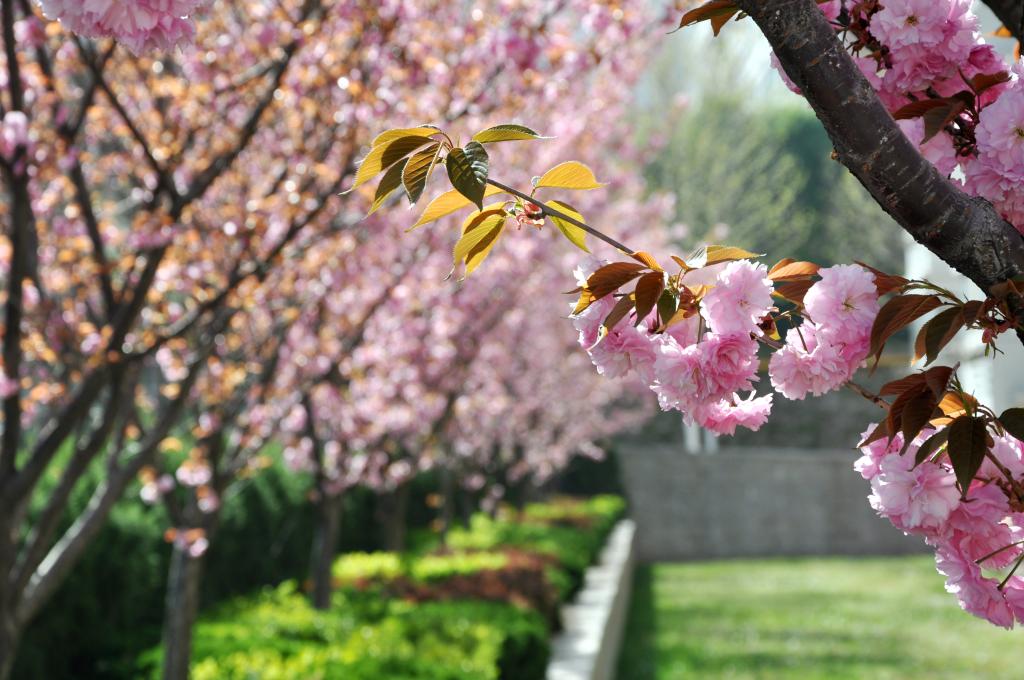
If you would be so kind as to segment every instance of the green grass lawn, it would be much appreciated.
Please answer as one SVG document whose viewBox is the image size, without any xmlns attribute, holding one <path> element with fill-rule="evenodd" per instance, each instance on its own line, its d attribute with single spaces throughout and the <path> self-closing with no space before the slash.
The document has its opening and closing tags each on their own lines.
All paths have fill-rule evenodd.
<svg viewBox="0 0 1024 680">
<path fill-rule="evenodd" d="M 637 572 L 632 606 L 619 669 L 619 680 L 794 678 L 928 679 L 945 678 L 1009 679 L 1024 678 L 1024 662 L 1021 658 L 1024 631 L 1007 632 L 964 613 L 943 589 L 943 580 L 928 555 L 902 558 L 739 560 L 641 567 Z"/>
</svg>

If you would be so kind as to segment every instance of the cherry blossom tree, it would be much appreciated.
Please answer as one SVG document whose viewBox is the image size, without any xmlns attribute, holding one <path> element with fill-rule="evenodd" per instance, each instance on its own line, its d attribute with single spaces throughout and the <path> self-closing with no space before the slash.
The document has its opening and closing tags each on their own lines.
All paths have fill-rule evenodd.
<svg viewBox="0 0 1024 680">
<path fill-rule="evenodd" d="M 255 12 L 244 17 L 221 11 L 207 21 L 208 34 L 235 37 L 218 61 L 199 53 L 133 57 L 109 42 L 95 43 L 63 33 L 57 24 L 45 24 L 28 2 L 4 2 L 3 7 L 3 170 L 7 197 L 2 206 L 6 228 L 3 343 L 4 421 L 0 476 L 0 677 L 8 674 L 20 633 L 78 561 L 137 472 L 151 462 L 184 413 L 189 394 L 240 305 L 239 288 L 263 279 L 300 233 L 338 208 L 330 200 L 359 152 L 355 141 L 338 132 L 333 116 L 336 94 L 329 85 L 304 82 L 292 68 L 306 57 L 304 35 L 322 28 L 326 15 L 318 3 Z M 91 468 L 104 471 L 84 512 L 64 527 L 68 500 Z M 162 347 L 189 339 L 184 369 L 169 379 L 156 371 L 152 358 Z M 30 511 L 30 503 L 46 484 L 42 508 Z"/>
<path fill-rule="evenodd" d="M 113 83 L 102 91 L 122 129 L 93 139 L 83 130 L 81 145 L 119 180 L 130 164 L 114 165 L 103 148 L 120 131 L 141 145 L 134 151 L 155 173 L 141 189 L 126 187 L 129 197 L 151 202 L 162 191 L 197 201 L 174 219 L 146 222 L 128 199 L 120 210 L 134 222 L 118 226 L 140 249 L 167 249 L 153 273 L 154 287 L 139 311 L 142 329 L 132 356 L 139 364 L 138 386 L 179 405 L 144 455 L 132 459 L 146 501 L 163 504 L 170 522 L 167 537 L 172 543 L 164 639 L 164 676 L 187 675 L 191 626 L 196 614 L 203 555 L 215 538 L 221 501 L 264 464 L 264 451 L 279 429 L 297 438 L 287 453 L 297 465 L 302 454 L 314 474 L 319 523 L 314 554 L 314 601 L 325 607 L 342 489 L 351 484 L 403 483 L 431 462 L 453 427 L 462 385 L 481 366 L 476 357 L 510 307 L 494 296 L 444 280 L 449 267 L 428 248 L 403 260 L 402 219 L 347 210 L 334 194 L 355 180 L 352 156 L 372 121 L 442 120 L 470 124 L 528 109 L 569 144 L 589 143 L 587 120 L 610 117 L 628 101 L 628 89 L 612 87 L 635 79 L 642 64 L 640 49 L 620 50 L 621 39 L 651 23 L 655 15 L 642 6 L 559 2 L 539 13 L 531 3 L 503 3 L 465 18 L 461 7 L 448 3 L 290 3 L 274 8 L 259 2 L 249 20 L 213 5 L 195 37 L 197 48 L 216 44 L 216 50 L 162 51 L 187 39 L 193 27 L 179 16 L 193 7 L 139 3 L 135 15 L 119 3 L 94 12 L 76 4 L 49 2 L 42 8 L 72 31 L 93 37 L 112 36 L 140 54 L 133 58 L 111 44 L 97 45 L 46 28 L 45 47 L 89 55 L 88 73 L 132 74 L 115 82 L 131 92 L 126 102 L 116 99 Z M 600 406 L 617 397 L 618 389 L 593 384 L 591 424 L 562 422 L 582 409 L 553 411 L 523 448 L 539 472 L 550 473 L 575 451 L 594 452 L 593 441 L 630 418 L 602 419 Z M 515 260 L 506 276 L 542 276 L 551 293 L 560 286 L 548 256 Z M 237 92 L 269 77 L 258 118 L 239 118 Z M 249 145 L 231 156 L 216 156 L 223 142 L 220 118 L 241 123 Z M 642 204 L 643 185 L 628 177 L 635 170 L 622 163 L 618 196 L 623 206 Z M 126 442 L 151 419 L 149 402 L 140 400 L 127 423 Z M 405 165 L 410 199 L 423 192 L 428 167 Z M 428 333 L 457 349 L 421 362 Z M 443 325 L 438 311 L 454 296 L 467 311 Z M 569 348 L 566 326 L 550 348 L 553 365 Z M 565 97 L 589 101 L 571 113 L 558 104 Z M 652 210 L 633 212 L 659 220 L 665 201 L 654 201 Z M 507 63 L 490 66 L 481 55 L 507 55 Z M 193 197 L 192 181 L 209 182 L 208 190 Z M 365 365 L 352 363 L 360 353 L 377 353 Z M 127 473 L 111 504 L 131 477 Z"/>
<path fill-rule="evenodd" d="M 726 435 L 741 427 L 757 430 L 769 419 L 774 394 L 757 395 L 759 357 L 769 351 L 768 376 L 777 395 L 797 400 L 847 386 L 888 412 L 884 420 L 864 434 L 859 470 L 872 486 L 871 504 L 903 531 L 921 534 L 936 551 L 937 566 L 964 609 L 1007 628 L 1024 619 L 1022 577 L 1015 575 L 1024 555 L 1018 536 L 1024 499 L 1020 476 L 1024 409 L 1012 408 L 998 414 L 971 397 L 953 367 L 935 366 L 887 384 L 875 395 L 852 380 L 868 358 L 877 362 L 891 336 L 916 320 L 928 317 L 915 339 L 915 359 L 930 364 L 960 330 L 979 330 L 987 353 L 995 351 L 998 337 L 1011 329 L 1024 341 L 1021 307 L 1019 184 L 1022 130 L 1016 98 L 1022 81 L 1018 66 L 1011 69 L 981 37 L 969 2 L 786 1 L 755 3 L 714 0 L 684 14 L 679 27 L 710 20 L 716 34 L 734 17 L 754 19 L 773 45 L 784 79 L 809 101 L 835 144 L 835 154 L 905 230 L 982 288 L 984 300 L 964 299 L 933 283 L 889 275 L 861 263 L 827 268 L 786 258 L 771 267 L 755 263 L 757 255 L 735 247 L 708 245 L 685 257 L 672 256 L 673 268 L 589 225 L 565 202 L 538 198 L 550 190 L 593 190 L 601 187 L 590 167 L 576 161 L 561 163 L 533 180 L 529 194 L 495 178 L 485 144 L 504 139 L 538 139 L 532 129 L 510 125 L 480 131 L 462 147 L 440 129 L 394 131 L 397 139 L 421 134 L 438 140 L 452 187 L 478 209 L 466 216 L 453 258 L 468 276 L 489 256 L 511 221 L 553 225 L 578 247 L 589 234 L 632 259 L 588 264 L 577 270 L 579 299 L 572 311 L 580 342 L 604 376 L 635 375 L 657 394 L 662 408 L 680 410 L 685 420 Z M 385 140 L 359 169 L 368 178 L 388 169 L 389 163 L 377 163 L 397 141 Z M 482 204 L 490 188 L 512 197 L 502 204 Z M 430 204 L 419 222 L 433 217 Z M 996 578 L 990 569 L 1008 568 Z"/>
</svg>

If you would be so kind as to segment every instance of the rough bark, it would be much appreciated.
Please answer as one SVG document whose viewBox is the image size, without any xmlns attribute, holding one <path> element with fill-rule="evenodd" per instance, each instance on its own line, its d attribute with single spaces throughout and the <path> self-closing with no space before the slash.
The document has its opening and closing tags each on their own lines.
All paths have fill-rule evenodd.
<svg viewBox="0 0 1024 680">
<path fill-rule="evenodd" d="M 11 677 L 19 636 L 19 628 L 9 611 L 3 610 L 0 614 L 0 680 L 7 680 Z"/>
<path fill-rule="evenodd" d="M 984 0 L 984 4 L 988 6 L 1005 27 L 1011 31 L 1018 40 L 1022 40 L 1022 36 L 1024 36 L 1024 4 L 1019 0 Z"/>
<path fill-rule="evenodd" d="M 738 0 L 738 5 L 753 18 L 774 49 L 786 73 L 802 91 L 833 142 L 837 156 L 879 204 L 904 229 L 946 263 L 975 282 L 985 292 L 998 283 L 1024 274 L 1024 241 L 1014 227 L 1002 219 L 989 202 L 963 193 L 919 153 L 917 146 L 905 137 L 851 58 L 813 0 Z"/>
<path fill-rule="evenodd" d="M 185 548 L 174 546 L 168 576 L 166 594 L 163 637 L 163 663 L 162 676 L 163 680 L 188 680 L 191 655 L 192 631 L 198 612 L 199 600 L 199 590 L 203 557 L 192 558 Z"/>
<path fill-rule="evenodd" d="M 337 495 L 323 495 L 316 507 L 316 521 L 312 546 L 310 576 L 312 584 L 311 600 L 314 607 L 323 610 L 329 609 L 332 590 L 332 564 L 337 551 L 338 538 L 340 530 L 342 507 L 342 497 Z"/>
</svg>

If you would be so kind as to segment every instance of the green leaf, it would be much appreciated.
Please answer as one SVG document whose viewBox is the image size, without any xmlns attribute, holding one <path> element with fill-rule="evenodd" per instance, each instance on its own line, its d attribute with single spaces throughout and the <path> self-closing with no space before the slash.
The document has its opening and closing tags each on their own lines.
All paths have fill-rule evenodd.
<svg viewBox="0 0 1024 680">
<path fill-rule="evenodd" d="M 344 193 L 350 192 L 384 171 L 420 147 L 432 142 L 429 137 L 419 136 L 404 136 L 374 147 L 361 162 L 357 171 L 353 186 Z"/>
<path fill-rule="evenodd" d="M 421 226 L 439 219 L 471 205 L 471 201 L 456 190 L 452 189 L 436 197 L 430 202 L 417 222 L 406 231 L 411 231 Z M 485 198 L 503 192 L 495 186 L 487 185 L 484 195 Z"/>
<path fill-rule="evenodd" d="M 658 299 L 657 305 L 659 317 L 661 321 L 661 325 L 666 329 L 672 325 L 674 321 L 678 322 L 684 320 L 681 318 L 676 320 L 678 300 L 668 290 L 664 290 Z"/>
<path fill-rule="evenodd" d="M 947 442 L 949 434 L 949 428 L 942 428 L 932 435 L 922 443 L 915 455 L 915 467 L 931 457 L 936 453 L 941 446 Z"/>
<path fill-rule="evenodd" d="M 481 208 L 485 190 L 489 166 L 488 154 L 480 142 L 471 141 L 463 148 L 455 148 L 449 151 L 446 160 L 446 165 L 450 181 L 455 189 L 474 204 Z"/>
<path fill-rule="evenodd" d="M 441 147 L 440 143 L 435 143 L 409 157 L 402 175 L 402 183 L 411 204 L 415 204 L 422 195 L 427 182 L 439 156 Z"/>
<path fill-rule="evenodd" d="M 576 190 L 587 190 L 600 188 L 605 185 L 598 182 L 592 170 L 584 164 L 577 161 L 567 161 L 552 168 L 543 174 L 534 185 L 538 188 L 546 187 Z"/>
<path fill-rule="evenodd" d="M 965 321 L 960 307 L 954 306 L 940 312 L 922 326 L 915 341 L 915 349 L 914 362 L 926 356 L 925 366 L 936 359 L 941 350 L 950 342 L 964 325 Z"/>
<path fill-rule="evenodd" d="M 686 263 L 691 269 L 695 269 L 724 262 L 761 257 L 761 254 L 751 252 L 737 247 L 713 245 L 708 245 L 697 249 L 687 258 Z"/>
<path fill-rule="evenodd" d="M 988 445 L 987 425 L 984 418 L 977 417 L 961 416 L 953 421 L 949 427 L 948 444 L 948 452 L 962 495 L 965 496 L 970 484 L 984 460 Z"/>
<path fill-rule="evenodd" d="M 563 219 L 553 215 L 550 215 L 551 220 L 567 239 L 577 247 L 585 252 L 590 252 L 585 243 L 586 232 L 579 227 Z M 549 200 L 545 205 L 566 214 L 571 217 L 581 222 L 584 222 L 583 216 L 574 208 L 568 204 L 557 200 Z"/>
<path fill-rule="evenodd" d="M 634 308 L 635 298 L 631 295 L 623 295 L 609 313 L 599 329 L 599 338 L 602 339 Z"/>
<path fill-rule="evenodd" d="M 521 125 L 513 124 L 503 124 L 486 129 L 475 134 L 471 139 L 482 144 L 506 141 L 528 140 L 539 139 L 543 138 L 540 134 L 529 128 Z"/>
<path fill-rule="evenodd" d="M 999 417 L 999 421 L 1003 428 L 1012 436 L 1020 440 L 1024 440 L 1024 408 L 1011 408 L 1004 411 Z"/>
<path fill-rule="evenodd" d="M 402 173 L 408 160 L 404 159 L 393 165 L 384 175 L 378 185 L 373 202 L 367 216 L 371 215 L 379 209 L 385 201 L 402 183 Z"/>
<path fill-rule="evenodd" d="M 476 269 L 486 257 L 502 232 L 507 217 L 503 206 L 495 205 L 469 215 L 463 225 L 462 235 L 454 247 L 453 255 L 455 267 L 462 262 L 466 263 L 466 276 Z"/>
<path fill-rule="evenodd" d="M 425 125 L 412 128 L 398 128 L 385 131 L 378 135 L 373 141 L 371 146 L 375 147 L 390 142 L 403 137 L 413 136 L 428 137 L 439 133 L 440 129 L 434 126 Z"/>
</svg>

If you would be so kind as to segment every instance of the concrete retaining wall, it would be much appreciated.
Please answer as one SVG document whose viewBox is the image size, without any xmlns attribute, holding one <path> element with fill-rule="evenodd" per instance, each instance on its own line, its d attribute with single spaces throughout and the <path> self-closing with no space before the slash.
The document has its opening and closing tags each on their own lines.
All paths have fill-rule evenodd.
<svg viewBox="0 0 1024 680">
<path fill-rule="evenodd" d="M 631 507 L 630 514 L 637 523 L 637 555 L 642 562 L 734 557 L 843 554 L 885 555 L 924 552 L 922 540 L 904 535 L 874 513 L 866 501 L 870 486 L 851 468 L 857 454 L 852 451 L 819 451 L 813 452 L 778 450 L 725 451 L 704 455 L 685 454 L 678 446 L 627 444 L 618 447 L 618 462 Z"/>
<path fill-rule="evenodd" d="M 563 607 L 562 613 L 563 631 L 552 640 L 552 652 L 546 680 L 612 680 L 615 676 L 617 662 L 629 609 L 635 562 L 634 540 L 635 524 L 630 520 L 621 520 L 611 533 L 598 562 L 587 570 L 583 587 L 573 602 Z"/>
</svg>

